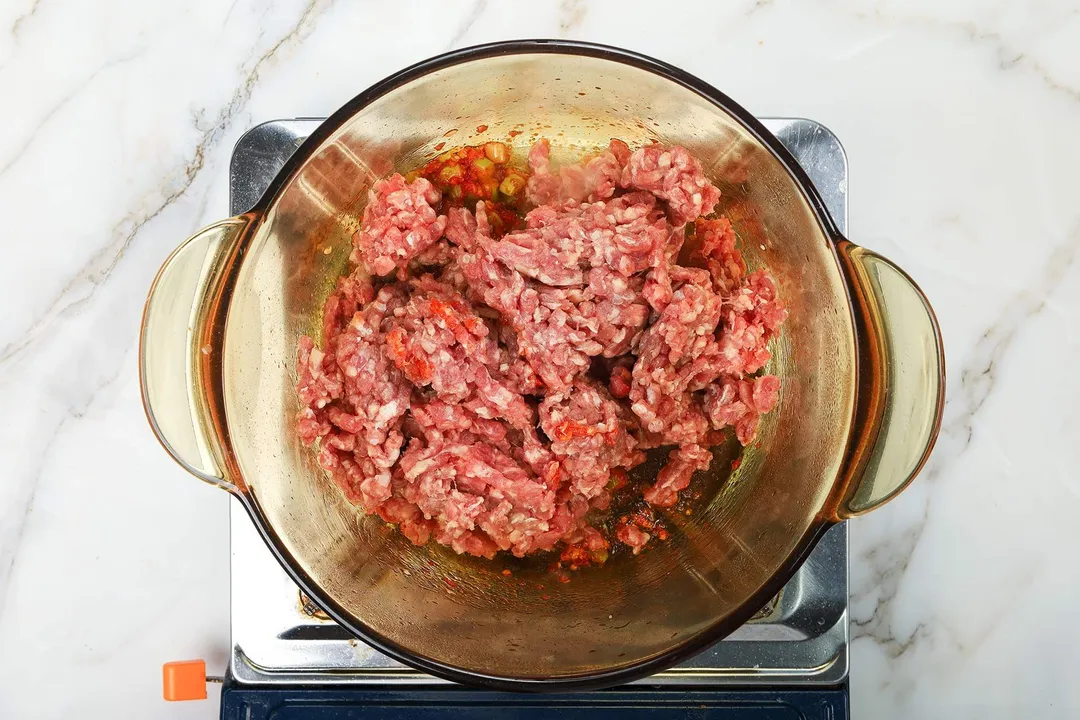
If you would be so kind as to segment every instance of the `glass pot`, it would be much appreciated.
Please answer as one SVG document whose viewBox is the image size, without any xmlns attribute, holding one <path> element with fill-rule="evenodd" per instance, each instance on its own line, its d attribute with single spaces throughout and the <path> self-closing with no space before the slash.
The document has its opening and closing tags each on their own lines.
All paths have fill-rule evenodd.
<svg viewBox="0 0 1080 720">
<path fill-rule="evenodd" d="M 509 689 L 557 690 L 618 684 L 670 667 L 735 630 L 779 592 L 830 525 L 878 507 L 901 491 L 921 469 L 936 439 L 943 405 L 944 361 L 940 333 L 930 305 L 913 281 L 893 263 L 841 237 L 811 182 L 778 140 L 742 108 L 708 84 L 676 68 L 627 51 L 588 44 L 540 40 L 492 44 L 449 53 L 408 68 L 367 89 L 328 119 L 301 145 L 251 212 L 206 227 L 183 243 L 166 261 L 149 293 L 141 332 L 140 367 L 145 412 L 164 447 L 192 474 L 231 493 L 244 507 L 287 573 L 336 621 L 365 642 L 415 668 L 455 681 Z M 297 337 L 304 333 L 319 338 L 321 306 L 346 263 L 370 185 L 393 170 L 408 171 L 447 147 L 501 139 L 522 159 L 537 136 L 550 138 L 554 162 L 572 160 L 617 136 L 634 147 L 655 141 L 689 147 L 724 194 L 718 207 L 734 222 L 749 267 L 768 266 L 790 311 L 769 369 L 783 379 L 780 403 L 762 422 L 758 440 L 743 451 L 733 444 L 717 448 L 712 469 L 693 480 L 701 495 L 694 514 L 668 516 L 671 538 L 558 582 L 542 561 L 466 558 L 432 542 L 422 548 L 347 502 L 294 434 Z"/>
</svg>

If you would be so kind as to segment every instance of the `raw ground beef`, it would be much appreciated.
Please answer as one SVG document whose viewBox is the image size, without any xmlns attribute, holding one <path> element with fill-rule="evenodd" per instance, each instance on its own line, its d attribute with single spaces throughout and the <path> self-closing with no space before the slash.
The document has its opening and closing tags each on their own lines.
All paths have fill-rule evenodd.
<svg viewBox="0 0 1080 720">
<path fill-rule="evenodd" d="M 584 274 L 591 268 L 604 267 L 628 277 L 660 265 L 672 231 L 653 195 L 638 192 L 609 200 L 565 206 L 541 206 L 525 215 L 526 228 L 506 235 L 498 241 L 490 243 L 489 250 L 496 259 L 525 276 L 551 286 L 578 286 L 584 282 Z"/>
<path fill-rule="evenodd" d="M 699 270 L 676 289 L 671 300 L 657 319 L 644 333 L 638 346 L 638 358 L 633 368 L 630 393 L 631 407 L 642 421 L 644 429 L 678 445 L 690 439 L 676 436 L 677 431 L 685 422 L 686 413 L 693 408 L 693 400 L 689 395 L 689 384 L 699 372 L 710 374 L 716 368 L 709 361 L 717 342 L 715 335 L 721 314 L 722 298 L 711 290 L 707 274 Z"/>
<path fill-rule="evenodd" d="M 639 464 L 646 458 L 637 448 L 637 442 L 632 434 L 636 422 L 602 386 L 594 382 L 578 381 L 566 391 L 547 395 L 540 405 L 540 427 L 551 441 L 551 449 L 558 460 L 566 482 L 574 492 L 586 498 L 596 497 L 607 487 L 613 468 L 631 468 Z"/>
<path fill-rule="evenodd" d="M 397 267 L 403 270 L 413 258 L 425 251 L 441 237 L 447 223 L 447 217 L 438 215 L 434 207 L 441 200 L 441 193 L 428 180 L 420 178 L 408 184 L 400 174 L 394 174 L 390 178 L 377 182 L 369 193 L 369 200 L 364 212 L 361 228 L 354 238 L 353 262 L 365 265 L 372 274 L 385 275 Z"/>
<path fill-rule="evenodd" d="M 676 225 L 683 225 L 712 212 L 720 196 L 720 192 L 705 176 L 700 162 L 683 147 L 675 146 L 671 147 L 654 144 L 634 151 L 628 158 L 620 180 L 620 187 L 648 191 L 667 202 L 671 220 Z"/>
<path fill-rule="evenodd" d="M 685 148 L 650 145 L 633 151 L 619 140 L 577 164 L 552 170 L 548 142 L 542 139 L 528 154 L 529 173 L 510 164 L 510 149 L 499 142 L 448 151 L 406 178 L 396 174 L 374 185 L 354 242 L 354 272 L 341 278 L 324 305 L 321 345 L 308 335 L 299 339 L 297 358 L 298 438 L 317 449 L 317 458 L 349 500 L 393 524 L 416 545 L 434 539 L 460 553 L 489 557 L 502 550 L 518 556 L 561 548 L 560 561 L 574 568 L 605 560 L 612 540 L 638 553 L 654 538 L 668 533 L 651 509 L 673 506 L 698 470 L 707 470 L 724 429 L 730 427 L 744 446 L 755 440 L 760 418 L 779 402 L 780 379 L 758 374 L 771 358 L 768 344 L 787 315 L 771 277 L 763 270 L 748 273 L 727 218 L 709 218 L 721 195 Z M 645 460 L 645 449 L 668 447 L 668 460 L 650 486 L 630 484 L 627 472 Z M 687 266 L 676 263 L 689 227 L 694 239 Z M 637 510 L 615 517 L 610 512 L 637 498 Z"/>
<path fill-rule="evenodd" d="M 586 201 L 593 202 L 610 198 L 615 192 L 631 153 L 628 146 L 620 140 L 612 139 L 607 150 L 578 164 L 563 167 L 556 174 L 550 171 L 550 145 L 546 139 L 540 139 L 530 150 L 528 161 L 531 172 L 526 188 L 528 202 L 536 206 L 544 206 Z"/>
<path fill-rule="evenodd" d="M 651 539 L 651 535 L 641 529 L 636 525 L 629 523 L 618 526 L 615 536 L 618 541 L 630 547 L 635 555 L 639 553 Z"/>
<path fill-rule="evenodd" d="M 457 443 L 433 442 L 427 445 L 414 439 L 401 460 L 404 499 L 415 504 L 426 518 L 435 521 L 436 540 L 459 552 L 491 557 L 497 549 L 510 550 L 520 557 L 535 549 L 551 549 L 555 543 L 544 541 L 556 509 L 555 490 L 547 482 L 531 473 L 530 469 L 487 442 Z"/>
<path fill-rule="evenodd" d="M 387 286 L 364 309 L 356 311 L 346 325 L 340 327 L 334 315 L 324 312 L 331 339 L 326 345 L 333 353 L 325 353 L 313 348 L 311 338 L 301 338 L 298 362 L 300 400 L 310 399 L 298 415 L 298 435 L 306 444 L 322 439 L 318 462 L 332 474 L 349 499 L 371 512 L 390 497 L 391 469 L 398 459 L 404 438 L 398 428 L 410 402 L 411 386 L 393 365 L 384 349 L 383 323 L 393 307 L 405 300 L 397 287 Z M 336 309 L 355 302 L 354 293 L 368 294 L 351 278 L 340 285 L 326 307 Z"/>
<path fill-rule="evenodd" d="M 737 289 L 741 280 L 746 273 L 746 265 L 736 247 L 736 235 L 730 222 L 725 216 L 714 219 L 698 219 L 695 223 L 695 231 L 699 245 L 696 255 L 708 270 L 713 280 L 716 291 L 723 295 L 729 295 Z"/>
<path fill-rule="evenodd" d="M 745 446 L 755 438 L 761 414 L 769 413 L 775 406 L 779 398 L 780 382 L 776 376 L 764 376 L 756 378 L 737 378 L 733 376 L 725 376 L 721 381 L 706 388 L 704 401 L 706 413 L 714 427 L 734 426 L 739 441 Z"/>
<path fill-rule="evenodd" d="M 712 454 L 708 449 L 697 445 L 688 444 L 671 451 L 668 462 L 659 472 L 656 483 L 645 490 L 643 494 L 646 501 L 651 505 L 663 507 L 674 505 L 677 501 L 679 491 L 684 489 L 689 485 L 694 472 L 708 469 L 712 460 Z"/>
</svg>

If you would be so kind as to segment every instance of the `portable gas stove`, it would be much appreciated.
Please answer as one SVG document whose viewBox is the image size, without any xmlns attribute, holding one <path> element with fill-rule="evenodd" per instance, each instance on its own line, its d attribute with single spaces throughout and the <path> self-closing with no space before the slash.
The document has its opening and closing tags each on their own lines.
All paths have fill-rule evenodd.
<svg viewBox="0 0 1080 720">
<path fill-rule="evenodd" d="M 409 668 L 358 641 L 324 615 L 298 589 L 267 550 L 239 503 L 231 504 L 231 658 L 222 693 L 221 717 L 233 720 L 431 716 L 480 718 L 526 714 L 589 718 L 688 711 L 699 717 L 746 718 L 848 718 L 848 546 L 846 528 L 842 523 L 830 531 L 779 595 L 741 629 L 682 665 L 614 690 L 558 695 L 519 695 L 464 688 Z M 321 120 L 302 118 L 267 122 L 246 133 L 235 146 L 230 168 L 231 213 L 240 214 L 254 205 L 283 164 Z M 813 180 L 841 231 L 847 231 L 847 165 L 840 142 L 823 125 L 804 119 L 765 119 L 764 124 L 785 144 Z"/>
</svg>

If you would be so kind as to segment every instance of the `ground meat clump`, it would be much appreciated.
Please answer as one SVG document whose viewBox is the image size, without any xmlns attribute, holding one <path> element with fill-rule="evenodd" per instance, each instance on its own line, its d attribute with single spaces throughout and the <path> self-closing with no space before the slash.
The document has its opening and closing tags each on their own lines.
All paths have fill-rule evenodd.
<svg viewBox="0 0 1080 720">
<path fill-rule="evenodd" d="M 638 555 L 651 538 L 651 535 L 632 523 L 625 523 L 618 526 L 615 536 L 618 541 L 632 548 L 633 554 Z"/>
<path fill-rule="evenodd" d="M 577 164 L 562 167 L 556 174 L 550 171 L 550 145 L 546 139 L 540 139 L 532 148 L 528 156 L 528 161 L 531 172 L 526 188 L 528 202 L 537 206 L 555 205 L 576 202 L 605 200 L 614 194 L 630 155 L 629 147 L 620 140 L 612 139 L 608 149 Z"/>
<path fill-rule="evenodd" d="M 350 321 L 341 328 L 329 321 L 330 330 L 336 331 L 327 347 L 334 350 L 329 354 L 313 349 L 311 337 L 301 337 L 298 361 L 299 372 L 298 391 L 301 399 L 312 398 L 298 414 L 298 432 L 301 440 L 308 444 L 322 440 L 317 462 L 331 473 L 348 498 L 371 512 L 391 496 L 391 469 L 399 457 L 404 438 L 399 429 L 400 419 L 409 408 L 411 386 L 385 353 L 384 323 L 393 306 L 400 304 L 403 299 L 395 287 L 385 287 L 365 308 L 354 313 Z M 339 287 L 335 303 L 352 303 L 354 288 L 348 285 L 344 288 Z"/>
<path fill-rule="evenodd" d="M 453 289 L 428 275 L 409 284 L 412 295 L 406 304 L 395 309 L 386 338 L 386 349 L 395 366 L 418 388 L 430 387 L 438 398 L 447 403 L 459 403 L 482 418 L 500 418 L 519 428 L 533 424 L 534 413 L 520 394 L 515 392 L 502 381 L 500 369 L 502 358 L 490 328 L 465 299 Z"/>
<path fill-rule="evenodd" d="M 787 311 L 779 300 L 773 280 L 763 271 L 758 271 L 748 276 L 745 281 L 727 300 L 724 311 L 724 322 L 719 337 L 719 348 L 721 357 L 716 366 L 725 373 L 739 377 L 757 372 L 766 365 L 772 356 L 767 343 L 776 333 L 787 315 Z"/>
<path fill-rule="evenodd" d="M 592 338 L 594 334 L 588 323 L 577 322 L 580 315 L 576 305 L 566 292 L 527 281 L 521 274 L 498 261 L 483 249 L 476 253 L 462 253 L 459 264 L 465 280 L 479 300 L 498 312 L 502 321 L 509 324 L 517 334 L 518 351 L 534 370 L 546 387 L 558 389 L 568 387 L 578 375 L 582 374 L 590 367 L 590 357 L 601 354 L 603 347 Z"/>
<path fill-rule="evenodd" d="M 551 450 L 559 461 L 562 472 L 573 491 L 586 498 L 594 498 L 610 483 L 613 468 L 631 468 L 641 463 L 644 459 L 631 432 L 634 428 L 632 418 L 601 385 L 588 382 L 578 382 L 566 391 L 548 395 L 540 405 L 540 426 L 551 441 Z"/>
<path fill-rule="evenodd" d="M 706 448 L 696 445 L 686 445 L 670 452 L 668 463 L 659 472 L 656 483 L 644 491 L 644 499 L 651 505 L 663 507 L 674 505 L 678 498 L 678 492 L 689 485 L 694 472 L 708 469 L 712 460 L 711 452 Z"/>
<path fill-rule="evenodd" d="M 749 274 L 729 220 L 710 217 L 721 195 L 686 148 L 651 145 L 633 151 L 619 140 L 576 164 L 553 169 L 546 139 L 528 153 L 529 173 L 513 163 L 508 145 L 498 142 L 446 151 L 419 171 L 375 182 L 353 243 L 355 270 L 341 279 L 324 304 L 321 340 L 301 336 L 297 354 L 297 434 L 349 500 L 397 527 L 416 545 L 434 540 L 459 552 L 488 558 L 503 550 L 519 557 L 554 549 L 571 569 L 605 561 L 613 542 L 638 554 L 653 538 L 666 539 L 668 531 L 652 509 L 674 506 L 729 427 L 744 446 L 757 438 L 761 416 L 778 405 L 781 380 L 760 373 L 772 357 L 769 345 L 787 315 L 773 280 L 763 269 Z M 630 484 L 627 473 L 644 461 L 650 448 L 667 448 L 667 462 L 649 486 Z M 689 226 L 693 243 L 680 255 Z M 634 512 L 617 514 L 629 502 L 637 502 Z"/>
<path fill-rule="evenodd" d="M 580 286 L 584 281 L 584 274 L 591 268 L 603 267 L 628 277 L 660 265 L 672 232 L 653 196 L 646 193 L 632 193 L 607 201 L 600 201 L 567 207 L 541 206 L 526 215 L 526 229 L 505 235 L 500 241 L 490 243 L 490 252 L 494 257 L 525 276 L 551 286 Z"/>
<path fill-rule="evenodd" d="M 638 359 L 633 368 L 630 394 L 631 406 L 648 432 L 661 435 L 668 441 L 681 444 L 678 429 L 687 422 L 687 413 L 694 405 L 688 394 L 689 386 L 699 371 L 709 372 L 712 368 L 708 361 L 717 342 L 715 335 L 720 318 L 722 299 L 713 292 L 706 277 L 694 281 L 690 277 L 674 292 L 673 298 L 655 322 L 645 331 L 638 348 Z"/>
<path fill-rule="evenodd" d="M 470 250 L 476 246 L 479 241 L 492 238 L 492 231 L 487 216 L 485 203 L 481 201 L 475 205 L 475 214 L 463 207 L 453 208 L 449 211 L 445 234 L 447 240 L 450 245 L 465 250 Z"/>
<path fill-rule="evenodd" d="M 735 291 L 747 270 L 745 262 L 736 247 L 736 235 L 730 222 L 725 216 L 715 219 L 698 219 L 695 223 L 695 232 L 699 247 L 695 254 L 709 271 L 717 291 L 726 296 Z"/>
<path fill-rule="evenodd" d="M 701 163 L 684 148 L 678 146 L 670 147 L 654 144 L 634 151 L 629 157 L 620 180 L 621 187 L 650 192 L 666 202 L 673 224 L 682 225 L 712 212 L 720 197 L 720 191 L 706 178 Z"/>
<path fill-rule="evenodd" d="M 520 557 L 538 548 L 549 549 L 555 544 L 545 542 L 544 536 L 555 513 L 555 490 L 526 467 L 488 443 L 433 443 L 425 445 L 414 440 L 400 462 L 405 483 L 403 497 L 418 507 L 425 518 L 434 521 L 437 541 L 459 552 L 491 557 L 498 550 L 510 550 Z"/>
<path fill-rule="evenodd" d="M 419 178 L 408 184 L 400 174 L 394 174 L 390 178 L 377 182 L 369 193 L 369 200 L 364 212 L 361 228 L 354 238 L 355 249 L 352 261 L 362 264 L 374 275 L 386 275 L 396 267 L 403 270 L 411 260 L 436 243 L 446 228 L 447 216 L 437 214 L 435 207 L 441 199 L 441 193 L 427 179 Z"/>
<path fill-rule="evenodd" d="M 615 538 L 620 542 L 630 547 L 634 555 L 638 555 L 648 542 L 655 536 L 662 540 L 667 539 L 668 533 L 662 521 L 657 518 L 651 507 L 646 506 L 637 509 L 635 512 L 619 517 L 615 527 Z"/>
<path fill-rule="evenodd" d="M 460 264 L 464 277 L 479 301 L 499 312 L 503 323 L 515 328 L 520 350 L 549 390 L 563 390 L 588 369 L 593 356 L 614 357 L 628 352 L 643 331 L 651 309 L 643 294 L 648 270 L 668 262 L 666 251 L 672 232 L 652 195 L 634 192 L 611 200 L 564 207 L 540 207 L 526 214 L 524 229 L 495 240 L 477 235 L 473 250 L 462 254 Z"/>
<path fill-rule="evenodd" d="M 761 415 L 768 413 L 774 408 L 779 398 L 780 382 L 777 377 L 769 375 L 756 378 L 745 378 L 741 379 L 727 376 L 719 383 L 710 386 L 706 389 L 704 401 L 706 412 L 713 426 L 718 429 L 728 426 L 734 426 L 738 440 L 745 446 L 755 439 Z"/>
</svg>

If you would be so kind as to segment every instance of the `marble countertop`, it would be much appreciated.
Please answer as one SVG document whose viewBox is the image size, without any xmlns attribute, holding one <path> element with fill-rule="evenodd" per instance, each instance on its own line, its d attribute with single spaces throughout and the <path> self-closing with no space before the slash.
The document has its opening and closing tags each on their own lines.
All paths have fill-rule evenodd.
<svg viewBox="0 0 1080 720">
<path fill-rule="evenodd" d="M 597 0 L 520 3 L 495 0 L 360 2 L 249 0 L 166 3 L 7 0 L 0 9 L 0 204 L 6 260 L 0 269 L 0 454 L 6 462 L 0 489 L 0 717 L 217 717 L 217 702 L 166 704 L 160 699 L 161 662 L 204 656 L 211 672 L 224 670 L 228 649 L 228 497 L 179 470 L 153 439 L 142 412 L 136 372 L 137 328 L 147 287 L 165 256 L 190 232 L 227 214 L 227 164 L 234 141 L 252 125 L 271 118 L 324 115 L 389 72 L 448 49 L 499 39 L 546 35 L 620 44 L 678 65 L 717 86 L 759 115 L 812 117 L 830 127 L 845 145 L 850 161 L 851 238 L 894 259 L 921 283 L 938 311 L 949 357 L 948 403 L 939 444 L 920 480 L 883 510 L 852 522 L 852 705 L 856 718 L 1061 718 L 1080 715 L 1080 623 L 1070 620 L 1080 591 L 1080 441 L 1080 383 L 1061 372 L 1080 351 L 1080 172 L 1080 8 L 1075 1 L 942 0 L 684 2 L 669 23 L 650 4 Z"/>
</svg>

